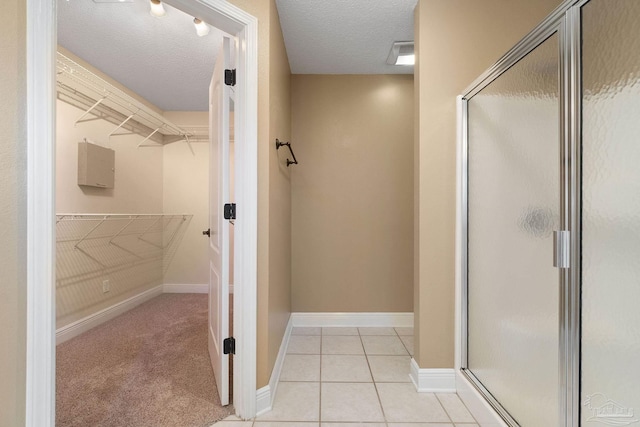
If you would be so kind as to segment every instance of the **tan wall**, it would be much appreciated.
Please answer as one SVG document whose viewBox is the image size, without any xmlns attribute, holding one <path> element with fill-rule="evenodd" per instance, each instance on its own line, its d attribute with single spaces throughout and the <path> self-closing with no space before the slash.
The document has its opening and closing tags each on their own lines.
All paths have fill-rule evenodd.
<svg viewBox="0 0 640 427">
<path fill-rule="evenodd" d="M 276 8 L 275 1 L 229 0 L 234 4 L 246 11 L 258 19 L 258 168 L 258 249 L 257 356 L 257 386 L 262 387 L 268 383 L 290 314 L 290 258 L 282 255 L 290 252 L 291 227 L 289 222 L 290 188 L 287 175 L 278 171 L 281 161 L 274 155 L 276 138 L 287 139 L 290 134 L 289 92 L 290 70 Z"/>
<path fill-rule="evenodd" d="M 193 216 L 178 247 L 168 266 L 165 266 L 164 284 L 208 284 L 209 279 L 207 239 L 201 232 L 208 228 L 209 198 L 209 144 L 204 142 L 192 142 L 193 154 L 184 141 L 165 145 L 163 150 L 163 211 L 167 214 L 187 213 Z M 208 112 L 167 112 L 163 115 L 176 125 L 187 128 L 194 126 L 208 126 Z"/>
<path fill-rule="evenodd" d="M 416 169 L 415 186 L 417 204 L 416 211 L 415 292 L 416 360 L 421 368 L 450 368 L 454 366 L 454 267 L 455 221 L 456 97 L 478 76 L 524 36 L 559 4 L 560 0 L 488 0 L 480 2 L 472 0 L 419 0 L 415 16 L 417 64 L 415 71 L 416 95 L 419 106 L 416 116 L 418 127 L 415 138 L 415 151 L 420 167 Z"/>
<path fill-rule="evenodd" d="M 286 159 L 275 149 L 275 139 L 289 141 L 291 136 L 291 73 L 275 2 L 271 0 L 270 29 L 270 127 L 267 148 L 269 152 L 269 192 L 269 312 L 269 367 L 274 366 L 291 312 L 291 199 L 290 168 L 286 168 Z"/>
<path fill-rule="evenodd" d="M 25 24 L 26 20 L 25 2 L 18 0 L 5 0 L 0 15 L 0 90 L 0 164 L 0 238 L 2 242 L 0 246 L 0 324 L 0 377 L 0 426 L 24 426 L 25 411 L 26 313 L 26 127 L 26 84 L 25 80 L 26 60 L 24 51 L 26 44 Z"/>
<path fill-rule="evenodd" d="M 294 75 L 292 83 L 292 143 L 301 165 L 292 167 L 293 242 L 292 275 L 293 312 L 411 312 L 413 306 L 413 75 Z"/>
</svg>

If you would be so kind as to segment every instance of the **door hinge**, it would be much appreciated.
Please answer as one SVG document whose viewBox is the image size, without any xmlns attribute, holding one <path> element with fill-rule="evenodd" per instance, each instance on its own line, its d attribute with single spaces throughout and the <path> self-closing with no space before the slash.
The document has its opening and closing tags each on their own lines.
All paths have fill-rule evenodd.
<svg viewBox="0 0 640 427">
<path fill-rule="evenodd" d="M 234 203 L 229 203 L 224 205 L 224 219 L 229 220 L 235 220 L 236 218 L 236 204 Z"/>
<path fill-rule="evenodd" d="M 554 267 L 565 269 L 570 267 L 571 260 L 570 247 L 570 231 L 553 231 L 554 249 L 554 264 L 553 262 Z"/>
<path fill-rule="evenodd" d="M 231 86 L 235 86 L 236 84 L 236 69 L 225 69 L 225 76 L 224 81 L 226 85 Z"/>
<path fill-rule="evenodd" d="M 230 337 L 223 340 L 223 353 L 226 354 L 235 354 L 235 339 L 236 338 Z"/>
</svg>

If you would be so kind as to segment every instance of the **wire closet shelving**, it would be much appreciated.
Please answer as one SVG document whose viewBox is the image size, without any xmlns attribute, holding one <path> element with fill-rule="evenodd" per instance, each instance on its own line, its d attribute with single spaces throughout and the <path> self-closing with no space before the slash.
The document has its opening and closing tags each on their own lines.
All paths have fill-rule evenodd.
<svg viewBox="0 0 640 427">
<path fill-rule="evenodd" d="M 186 127 L 177 125 L 149 106 L 120 89 L 60 52 L 57 52 L 56 68 L 57 76 L 58 99 L 84 110 L 83 114 L 75 120 L 75 125 L 101 119 L 116 125 L 108 137 L 137 134 L 143 137 L 137 147 L 160 146 L 173 142 L 184 141 L 188 143 L 208 141 L 208 128 L 200 126 L 194 126 Z"/>
</svg>

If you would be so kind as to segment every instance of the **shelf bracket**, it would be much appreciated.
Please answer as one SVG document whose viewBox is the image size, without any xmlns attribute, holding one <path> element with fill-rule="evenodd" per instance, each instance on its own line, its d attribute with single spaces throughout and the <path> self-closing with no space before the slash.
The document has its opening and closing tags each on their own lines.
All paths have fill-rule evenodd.
<svg viewBox="0 0 640 427">
<path fill-rule="evenodd" d="M 78 126 L 76 125 L 81 122 L 81 120 L 89 114 L 104 101 L 107 97 L 107 95 L 96 102 L 85 112 L 74 122 L 74 126 Z"/>
<path fill-rule="evenodd" d="M 123 133 L 116 134 L 115 132 L 119 130 L 123 126 L 137 114 L 137 112 L 136 112 L 127 117 L 124 121 L 113 130 L 108 136 L 109 137 L 113 136 L 124 135 Z"/>
<path fill-rule="evenodd" d="M 137 148 L 139 148 L 155 134 L 162 128 L 158 127 L 150 134 L 137 145 Z"/>
</svg>

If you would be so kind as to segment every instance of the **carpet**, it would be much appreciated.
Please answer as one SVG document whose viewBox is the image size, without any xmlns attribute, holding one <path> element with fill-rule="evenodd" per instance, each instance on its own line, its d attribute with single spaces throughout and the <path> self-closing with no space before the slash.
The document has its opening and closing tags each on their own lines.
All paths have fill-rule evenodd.
<svg viewBox="0 0 640 427">
<path fill-rule="evenodd" d="M 207 348 L 207 317 L 208 299 L 206 294 L 163 294 L 110 321 L 58 346 L 56 369 L 56 427 L 100 426 L 107 427 L 204 427 L 235 413 L 232 406 L 221 407 Z"/>
</svg>

